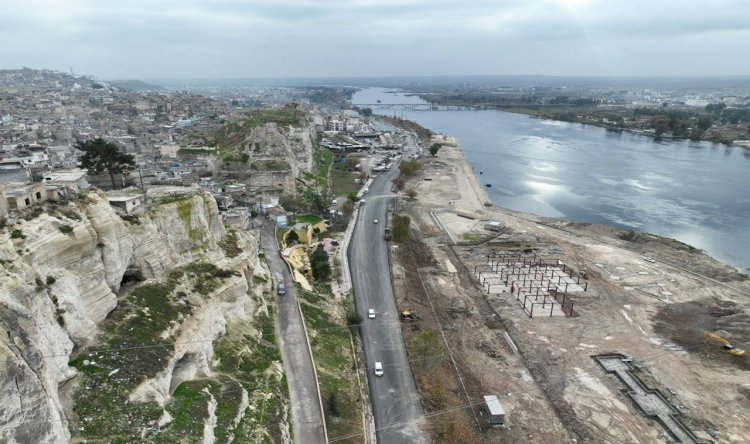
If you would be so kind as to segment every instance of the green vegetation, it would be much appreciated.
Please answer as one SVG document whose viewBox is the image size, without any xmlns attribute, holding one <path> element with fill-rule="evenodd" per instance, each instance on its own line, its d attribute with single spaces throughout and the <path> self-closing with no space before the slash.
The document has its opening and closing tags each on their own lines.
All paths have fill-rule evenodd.
<svg viewBox="0 0 750 444">
<path fill-rule="evenodd" d="M 257 331 L 248 322 L 229 325 L 227 335 L 216 341 L 214 358 L 218 361 L 217 371 L 221 374 L 217 378 L 184 382 L 177 387 L 166 409 L 174 420 L 162 428 L 151 427 L 162 414 L 162 409 L 154 402 L 134 403 L 128 401 L 128 396 L 143 380 L 153 377 L 164 368 L 174 352 L 173 339 L 163 339 L 161 334 L 192 313 L 193 309 L 185 293 L 175 290 L 178 285 L 203 285 L 206 290 L 220 280 L 236 274 L 205 262 L 195 262 L 169 272 L 168 282 L 144 285 L 133 290 L 110 315 L 104 323 L 102 341 L 92 350 L 82 350 L 69 364 L 79 369 L 81 389 L 75 393 L 74 412 L 79 421 L 76 428 L 81 439 L 97 442 L 127 443 L 134 442 L 200 442 L 211 396 L 217 401 L 217 442 L 226 442 L 231 433 L 237 442 L 279 442 L 284 414 L 285 389 L 279 386 L 285 382 L 271 366 L 281 360 L 275 345 L 272 314 L 259 313 Z M 247 410 L 244 418 L 235 429 L 232 425 L 239 412 L 243 388 L 247 391 L 255 411 Z"/>
<path fill-rule="evenodd" d="M 237 234 L 234 230 L 229 230 L 219 243 L 224 252 L 227 257 L 233 258 L 240 254 L 242 250 L 238 245 L 238 239 Z"/>
<path fill-rule="evenodd" d="M 318 176 L 316 178 L 318 187 L 323 190 L 327 188 L 328 184 L 328 173 L 331 166 L 333 157 L 331 151 L 326 148 L 317 148 L 314 155 L 314 159 Z"/>
<path fill-rule="evenodd" d="M 244 142 L 253 129 L 269 123 L 275 123 L 281 127 L 290 126 L 299 127 L 304 113 L 298 111 L 292 106 L 287 106 L 282 108 L 270 110 L 257 110 L 246 113 L 243 119 L 228 123 L 217 129 L 207 136 L 203 136 L 209 146 L 214 146 L 218 147 L 220 157 L 226 162 L 234 162 L 247 163 L 249 156 L 245 153 L 246 158 L 237 153 L 246 148 Z M 260 147 L 257 143 L 252 149 L 256 152 L 260 152 Z"/>
<path fill-rule="evenodd" d="M 409 236 L 409 232 L 410 218 L 406 215 L 394 214 L 392 220 L 392 230 L 391 230 L 393 238 L 400 241 L 406 240 Z"/>
<path fill-rule="evenodd" d="M 409 161 L 401 161 L 399 165 L 399 169 L 402 175 L 409 177 L 415 174 L 419 170 L 420 166 L 419 162 L 415 160 Z"/>
<path fill-rule="evenodd" d="M 56 281 L 56 278 L 52 276 L 47 276 L 45 281 L 47 286 L 53 285 Z"/>
<path fill-rule="evenodd" d="M 26 237 L 23 233 L 21 229 L 13 229 L 11 232 L 10 238 L 13 239 L 25 239 Z"/>
<path fill-rule="evenodd" d="M 312 350 L 320 384 L 321 397 L 324 401 L 324 410 L 329 437 L 348 435 L 354 433 L 362 433 L 361 424 L 361 407 L 356 374 L 353 370 L 354 358 L 351 351 L 350 332 L 345 319 L 339 319 L 333 314 L 337 311 L 330 306 L 337 303 L 331 298 L 330 287 L 326 285 L 316 285 L 315 292 L 298 289 L 302 310 L 307 328 L 310 333 Z M 361 441 L 358 436 L 355 442 Z"/>
<path fill-rule="evenodd" d="M 295 216 L 294 221 L 297 223 L 306 223 L 315 224 L 320 222 L 323 220 L 319 217 L 314 215 L 303 215 L 299 216 Z"/>
<path fill-rule="evenodd" d="M 310 259 L 313 276 L 317 281 L 325 281 L 331 276 L 331 269 L 329 257 L 322 245 L 318 245 L 318 246 L 311 255 Z"/>
<path fill-rule="evenodd" d="M 442 146 L 440 143 L 434 143 L 430 146 L 429 151 L 432 156 L 436 156 L 438 152 Z"/>
<path fill-rule="evenodd" d="M 69 225 L 61 225 L 59 228 L 60 231 L 65 234 L 72 234 L 73 232 L 73 227 L 72 227 Z"/>
<path fill-rule="evenodd" d="M 198 261 L 187 265 L 183 269 L 185 274 L 190 277 L 193 284 L 192 290 L 203 295 L 207 295 L 216 290 L 221 286 L 221 279 L 236 275 L 235 271 L 220 269 L 211 263 Z M 174 271 L 170 275 L 170 279 L 172 279 Z"/>
<path fill-rule="evenodd" d="M 75 144 L 75 148 L 84 153 L 79 159 L 82 168 L 88 169 L 90 173 L 98 174 L 106 171 L 109 173 L 113 189 L 116 188 L 116 183 L 114 178 L 114 174 L 123 173 L 129 167 L 135 167 L 135 160 L 134 156 L 121 152 L 118 145 L 114 143 L 108 142 L 100 138 L 84 141 L 79 141 Z"/>
<path fill-rule="evenodd" d="M 284 171 L 292 169 L 288 162 L 283 160 L 271 159 L 269 160 L 261 160 L 253 162 L 250 167 L 252 170 L 261 171 Z"/>
<path fill-rule="evenodd" d="M 213 155 L 217 149 L 208 147 L 204 148 L 198 148 L 190 147 L 188 148 L 182 148 L 178 149 L 177 154 L 180 157 L 191 157 L 208 156 Z"/>
<path fill-rule="evenodd" d="M 160 334 L 177 319 L 190 313 L 191 307 L 172 295 L 173 286 L 169 284 L 151 284 L 136 288 L 112 313 L 104 325 L 104 339 L 97 349 L 119 349 L 123 351 L 103 352 L 88 352 L 84 350 L 69 363 L 81 372 L 81 389 L 75 395 L 74 411 L 78 417 L 81 437 L 87 439 L 109 439 L 113 442 L 130 442 L 141 439 L 141 427 L 159 418 L 161 410 L 156 403 L 127 403 L 128 395 L 144 379 L 154 377 L 164 366 L 175 349 L 171 341 L 162 339 Z M 137 354 L 127 351 L 139 347 Z"/>
<path fill-rule="evenodd" d="M 274 369 L 281 364 L 281 355 L 275 340 L 273 312 L 269 309 L 269 315 L 259 313 L 255 320 L 257 331 L 250 331 L 244 324 L 231 324 L 226 335 L 215 343 L 215 357 L 218 361 L 217 371 L 233 377 L 236 388 L 232 389 L 225 384 L 226 391 L 218 394 L 224 398 L 234 396 L 228 399 L 233 402 L 220 402 L 221 410 L 217 407 L 217 443 L 224 442 L 231 434 L 236 442 L 281 442 L 283 419 L 285 415 L 284 405 L 289 396 L 285 377 Z M 230 430 L 227 426 L 236 414 L 236 407 L 241 399 L 240 387 L 247 391 L 252 410 L 248 410 L 236 428 Z"/>
<path fill-rule="evenodd" d="M 336 162 L 331 170 L 331 185 L 333 194 L 338 195 L 345 195 L 358 192 L 362 184 L 356 184 L 355 181 L 356 175 L 349 169 L 347 164 L 345 163 Z"/>
</svg>

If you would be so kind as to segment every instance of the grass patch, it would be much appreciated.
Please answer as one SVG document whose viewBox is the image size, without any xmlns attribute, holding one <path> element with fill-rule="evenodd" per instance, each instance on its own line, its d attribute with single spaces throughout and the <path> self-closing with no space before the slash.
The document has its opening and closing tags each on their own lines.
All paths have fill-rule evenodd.
<svg viewBox="0 0 750 444">
<path fill-rule="evenodd" d="M 295 222 L 298 223 L 306 223 L 315 224 L 320 222 L 323 220 L 319 217 L 314 215 L 302 215 L 300 216 L 296 216 L 295 218 Z"/>
<path fill-rule="evenodd" d="M 81 388 L 74 397 L 74 411 L 79 419 L 79 433 L 82 438 L 96 440 L 107 440 L 111 442 L 132 442 L 142 440 L 141 428 L 150 425 L 161 416 L 161 410 L 156 403 L 128 403 L 127 399 L 130 392 L 145 379 L 153 377 L 163 369 L 174 350 L 172 341 L 161 339 L 160 333 L 191 312 L 192 308 L 172 295 L 173 285 L 160 283 L 137 287 L 104 322 L 104 339 L 98 349 L 122 349 L 114 352 L 91 352 L 84 350 L 69 363 L 81 373 Z M 135 347 L 139 347 L 137 354 L 129 351 Z M 150 428 L 147 437 L 154 433 Z"/>
<path fill-rule="evenodd" d="M 332 153 L 329 149 L 319 148 L 315 151 L 314 158 L 315 164 L 317 168 L 317 182 L 320 189 L 326 189 L 328 182 L 328 172 L 332 163 Z"/>
<path fill-rule="evenodd" d="M 237 233 L 234 231 L 228 231 L 226 235 L 222 239 L 219 244 L 225 253 L 227 257 L 233 258 L 239 255 L 243 250 L 238 246 L 238 242 Z"/>
<path fill-rule="evenodd" d="M 261 314 L 255 319 L 254 323 L 258 331 L 251 334 L 246 326 L 230 325 L 227 335 L 215 342 L 215 357 L 219 362 L 217 370 L 234 378 L 236 389 L 230 389 L 228 384 L 224 385 L 224 391 L 217 391 L 216 396 L 229 397 L 229 403 L 218 402 L 224 411 L 220 411 L 217 406 L 217 442 L 225 442 L 230 433 L 235 442 L 281 442 L 284 405 L 289 396 L 285 378 L 279 376 L 274 371 L 275 366 L 280 365 L 281 357 L 275 338 L 273 311 L 268 316 Z M 234 393 L 240 393 L 240 386 L 247 390 L 251 409 L 247 410 L 237 427 L 231 430 L 221 424 L 231 422 L 236 414 L 236 409 L 232 410 L 231 405 L 235 402 Z"/>
<path fill-rule="evenodd" d="M 331 315 L 324 304 L 330 294 L 330 287 L 319 287 L 314 293 L 298 289 L 301 301 L 301 305 L 307 328 L 311 333 L 311 344 L 320 383 L 320 388 L 329 436 L 339 436 L 361 432 L 361 405 L 351 350 L 349 331 L 344 320 L 340 321 Z M 361 442 L 361 436 L 357 436 L 350 442 Z"/>
<path fill-rule="evenodd" d="M 357 193 L 362 185 L 354 183 L 355 177 L 354 173 L 353 173 L 347 169 L 346 165 L 336 164 L 331 171 L 332 190 L 335 195 L 347 195 L 350 193 Z"/>
</svg>

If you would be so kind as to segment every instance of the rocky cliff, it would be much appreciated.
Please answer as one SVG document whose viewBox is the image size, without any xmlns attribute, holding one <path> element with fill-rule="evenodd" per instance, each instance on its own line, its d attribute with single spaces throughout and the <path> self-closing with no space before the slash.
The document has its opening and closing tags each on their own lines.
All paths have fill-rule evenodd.
<svg viewBox="0 0 750 444">
<path fill-rule="evenodd" d="M 76 437 L 115 442 L 161 441 L 184 435 L 188 442 L 242 442 L 266 435 L 276 441 L 289 436 L 283 383 L 267 298 L 271 294 L 267 268 L 259 258 L 257 237 L 245 232 L 228 232 L 223 226 L 213 198 L 197 190 L 181 188 L 149 191 L 149 208 L 137 217 L 119 215 L 98 191 L 88 192 L 66 206 L 49 207 L 47 213 L 0 230 L 0 326 L 0 443 L 65 443 Z M 246 414 L 258 398 L 271 399 L 266 419 Z M 271 414 L 274 418 L 272 430 L 267 427 Z"/>
<path fill-rule="evenodd" d="M 274 110 L 267 110 L 250 113 L 223 127 L 218 133 L 213 142 L 219 147 L 219 155 L 214 166 L 221 176 L 242 181 L 252 188 L 276 189 L 289 193 L 295 194 L 294 178 L 313 171 L 317 133 L 310 117 L 301 111 L 287 107 Z"/>
</svg>

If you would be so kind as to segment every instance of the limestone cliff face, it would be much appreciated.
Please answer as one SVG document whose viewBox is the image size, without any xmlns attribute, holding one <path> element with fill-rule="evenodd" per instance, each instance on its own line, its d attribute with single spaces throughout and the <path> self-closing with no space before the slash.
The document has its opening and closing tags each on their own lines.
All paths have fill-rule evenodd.
<svg viewBox="0 0 750 444">
<path fill-rule="evenodd" d="M 226 150 L 234 153 L 233 161 L 228 161 L 219 159 L 216 164 L 216 172 L 222 176 L 242 181 L 252 188 L 268 188 L 281 189 L 285 192 L 295 193 L 294 178 L 305 172 L 309 173 L 313 171 L 316 131 L 311 122 L 305 120 L 301 126 L 282 125 L 272 122 L 247 130 L 236 143 Z"/>
<path fill-rule="evenodd" d="M 252 277 L 267 274 L 258 260 L 258 243 L 252 236 L 241 233 L 241 252 L 232 259 L 226 256 L 219 242 L 226 233 L 213 198 L 199 191 L 182 189 L 180 196 L 157 190 L 149 193 L 150 208 L 137 218 L 126 221 L 108 204 L 101 192 L 89 192 L 61 212 L 46 214 L 0 231 L 0 424 L 0 443 L 59 443 L 71 440 L 71 430 L 80 426 L 83 421 L 68 414 L 73 400 L 69 394 L 61 401 L 60 387 L 78 373 L 69 363 L 75 346 L 97 349 L 105 319 L 133 288 L 146 283 L 165 280 L 167 273 L 199 259 L 232 272 L 201 295 L 187 287 L 187 280 L 175 284 L 188 310 L 176 317 L 161 334 L 164 341 L 174 343 L 174 351 L 155 375 L 142 381 L 129 397 L 133 400 L 155 400 L 161 407 L 168 401 L 171 389 L 183 381 L 212 374 L 213 341 L 225 333 L 228 321 L 250 319 L 258 308 L 251 290 Z M 165 410 L 161 423 L 170 422 Z"/>
</svg>

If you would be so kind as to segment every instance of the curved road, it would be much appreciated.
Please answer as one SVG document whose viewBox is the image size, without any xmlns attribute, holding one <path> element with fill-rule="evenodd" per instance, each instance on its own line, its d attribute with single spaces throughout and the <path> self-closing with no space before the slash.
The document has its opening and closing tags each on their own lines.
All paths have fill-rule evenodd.
<svg viewBox="0 0 750 444">
<path fill-rule="evenodd" d="M 393 200 L 390 191 L 392 180 L 397 175 L 398 169 L 394 168 L 375 178 L 365 199 L 365 204 L 360 206 L 358 220 L 349 245 L 348 254 L 357 310 L 363 317 L 361 332 L 368 374 L 369 386 L 378 442 L 383 444 L 400 443 L 429 443 L 427 435 L 418 427 L 423 413 L 405 348 L 390 278 L 390 267 L 387 254 L 388 243 L 382 239 L 387 205 Z M 377 378 L 374 373 L 375 362 L 382 362 L 384 375 Z M 376 319 L 369 319 L 366 314 L 371 307 L 376 313 Z M 378 219 L 379 223 L 375 224 L 373 219 Z"/>
</svg>

